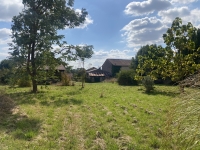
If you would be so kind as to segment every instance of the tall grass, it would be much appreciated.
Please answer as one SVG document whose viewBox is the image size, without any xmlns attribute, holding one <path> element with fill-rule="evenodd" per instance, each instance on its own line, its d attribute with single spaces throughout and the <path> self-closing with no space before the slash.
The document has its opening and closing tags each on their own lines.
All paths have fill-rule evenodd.
<svg viewBox="0 0 200 150">
<path fill-rule="evenodd" d="M 180 149 L 195 150 L 199 150 L 200 148 L 200 93 L 198 89 L 187 89 L 187 91 L 175 99 L 174 100 L 172 104 L 171 109 L 169 113 L 168 118 L 166 129 L 166 133 L 165 146 L 169 149 Z"/>
</svg>

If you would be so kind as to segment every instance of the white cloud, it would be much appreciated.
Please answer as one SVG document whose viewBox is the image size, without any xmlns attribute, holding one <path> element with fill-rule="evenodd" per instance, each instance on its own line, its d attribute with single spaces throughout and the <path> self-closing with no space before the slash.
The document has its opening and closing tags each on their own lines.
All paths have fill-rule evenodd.
<svg viewBox="0 0 200 150">
<path fill-rule="evenodd" d="M 9 56 L 9 54 L 5 52 L 0 52 L 0 62 L 5 59 Z"/>
<path fill-rule="evenodd" d="M 22 10 L 23 6 L 22 4 L 22 0 L 0 0 L 0 21 L 3 21 L 10 22 L 13 16 L 18 15 L 18 13 Z"/>
<path fill-rule="evenodd" d="M 11 37 L 10 36 L 11 34 L 11 30 L 6 28 L 2 28 L 1 30 L 0 28 L 0 45 L 9 43 L 10 41 L 11 43 Z"/>
<path fill-rule="evenodd" d="M 170 23 L 177 17 L 183 18 L 184 17 L 189 16 L 191 15 L 190 11 L 188 7 L 182 7 L 178 8 L 175 8 L 169 9 L 165 11 L 160 11 L 158 14 L 158 16 L 161 16 L 163 21 L 166 23 Z"/>
<path fill-rule="evenodd" d="M 197 1 L 199 0 L 173 0 L 170 2 L 174 3 L 178 3 L 183 4 L 192 3 Z"/>
<path fill-rule="evenodd" d="M 167 8 L 171 6 L 171 3 L 169 1 L 163 0 L 146 0 L 148 1 L 138 2 L 132 2 L 127 5 L 125 11 L 126 14 L 132 15 L 134 16 L 147 15 L 154 12 L 155 11 L 159 11 Z"/>
<path fill-rule="evenodd" d="M 0 31 L 0 38 L 7 38 L 10 34 L 11 36 L 11 30 L 6 28 L 1 28 Z"/>
<path fill-rule="evenodd" d="M 81 26 L 75 27 L 78 28 L 83 29 L 88 27 L 88 25 L 93 24 L 93 22 L 92 18 L 88 15 L 86 18 L 85 22 L 84 23 L 84 24 L 79 25 Z"/>
<path fill-rule="evenodd" d="M 8 51 L 9 53 L 9 49 L 8 45 L 0 45 L 0 61 L 2 61 L 2 60 L 7 58 L 9 55 Z"/>
<path fill-rule="evenodd" d="M 11 43 L 11 39 L 10 34 L 11 36 L 11 30 L 6 28 L 1 28 L 0 31 L 0 61 L 4 59 L 8 56 L 9 56 L 8 52 L 9 48 L 8 43 Z"/>
<path fill-rule="evenodd" d="M 84 23 L 77 27 L 74 28 L 76 28 L 83 29 L 88 27 L 88 25 L 93 24 L 93 21 L 90 15 L 87 15 Z M 75 11 L 81 14 L 81 9 L 76 9 Z"/>
<path fill-rule="evenodd" d="M 191 16 L 187 16 L 183 17 L 183 19 L 186 23 L 186 21 L 189 22 L 190 22 L 195 26 L 199 28 L 200 28 L 200 14 L 199 16 L 200 12 L 200 9 L 195 9 L 191 11 Z"/>
<path fill-rule="evenodd" d="M 194 26 L 199 27 L 200 25 L 200 18 L 199 13 L 200 15 L 200 11 L 199 9 L 195 9 L 191 10 L 187 7 L 185 6 L 186 7 L 175 8 L 169 9 L 165 11 L 160 11 L 158 14 L 162 19 L 163 22 L 171 25 L 172 21 L 177 17 L 180 17 L 182 19 L 183 23 L 184 24 L 188 24 L 186 23 L 191 22 Z"/>
<path fill-rule="evenodd" d="M 181 18 L 183 22 L 183 24 L 188 24 L 186 23 L 191 22 L 195 27 L 199 28 L 200 26 L 200 8 L 192 9 L 192 5 L 186 5 L 197 1 L 199 0 L 173 0 L 169 1 L 163 0 L 145 0 L 147 1 L 137 2 L 133 2 L 129 3 L 126 7 L 125 12 L 128 15 L 137 16 L 142 15 L 146 15 L 146 17 L 144 18 L 137 19 L 133 19 L 130 23 L 123 27 L 121 31 L 125 32 L 122 35 L 124 41 L 124 38 L 126 42 L 128 47 L 132 47 L 136 49 L 138 47 L 140 47 L 147 44 L 163 44 L 163 41 L 162 36 L 171 25 L 173 20 L 177 17 Z M 150 13 L 154 13 L 154 17 L 147 17 Z M 165 9 L 168 8 L 167 10 Z"/>
<path fill-rule="evenodd" d="M 124 30 L 124 34 L 122 36 L 126 38 L 128 48 L 129 47 L 136 47 L 148 44 L 159 44 L 163 42 L 162 39 L 162 34 L 166 32 L 167 28 L 162 22 L 161 20 L 154 17 L 149 18 L 145 17 L 146 18 L 137 19 L 133 20 L 122 29 L 123 32 Z"/>
</svg>

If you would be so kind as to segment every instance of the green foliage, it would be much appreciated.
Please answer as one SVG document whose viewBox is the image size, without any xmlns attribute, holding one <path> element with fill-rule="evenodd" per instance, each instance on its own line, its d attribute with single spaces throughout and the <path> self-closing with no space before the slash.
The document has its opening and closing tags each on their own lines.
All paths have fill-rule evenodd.
<svg viewBox="0 0 200 150">
<path fill-rule="evenodd" d="M 199 42 L 197 42 L 200 37 L 199 32 L 190 22 L 186 25 L 182 25 L 182 21 L 180 18 L 176 18 L 172 23 L 172 27 L 167 30 L 166 34 L 163 34 L 163 39 L 167 46 L 164 48 L 161 46 L 151 45 L 147 45 L 139 50 L 136 59 L 134 60 L 136 65 L 138 63 L 136 71 L 137 73 L 136 79 L 141 80 L 143 76 L 149 75 L 153 79 L 163 79 L 170 78 L 173 82 L 178 82 L 197 71 L 200 67 L 199 58 L 200 60 L 200 53 Z"/>
<path fill-rule="evenodd" d="M 137 72 L 136 79 L 141 80 L 142 80 L 143 76 L 151 76 L 154 80 L 160 78 L 168 77 L 165 70 L 167 70 L 166 68 L 170 62 L 173 54 L 174 53 L 170 50 L 172 49 L 163 48 L 162 46 L 152 45 L 146 45 L 146 46 L 141 49 L 144 49 L 145 50 L 143 54 L 137 56 L 138 60 L 138 65 L 136 71 Z"/>
<path fill-rule="evenodd" d="M 11 78 L 14 72 L 14 66 L 15 68 L 14 61 L 10 59 L 5 59 L 1 61 L 0 64 L 0 83 L 4 84 L 8 84 L 10 82 L 8 81 L 12 79 Z"/>
<path fill-rule="evenodd" d="M 137 57 L 137 56 L 136 54 L 136 58 L 132 57 L 131 64 L 130 68 L 134 70 L 136 70 L 138 63 L 136 59 Z"/>
<path fill-rule="evenodd" d="M 148 93 L 154 90 L 154 81 L 150 76 L 146 76 L 144 77 L 143 78 L 142 83 L 145 88 L 145 91 Z"/>
<path fill-rule="evenodd" d="M 17 83 L 19 87 L 31 87 L 32 83 L 31 85 L 31 81 L 30 77 L 27 73 L 25 74 L 19 78 L 18 82 Z"/>
<path fill-rule="evenodd" d="M 86 58 L 88 59 L 92 57 L 93 53 L 94 53 L 92 49 L 93 49 L 93 46 L 91 45 L 87 45 L 83 46 L 77 46 L 75 47 L 76 53 L 76 55 L 78 58 L 79 59 L 83 62 L 84 62 Z"/>
<path fill-rule="evenodd" d="M 179 81 L 192 74 L 200 68 L 200 65 L 197 60 L 200 58 L 200 49 L 198 46 L 198 42 L 196 41 L 199 35 L 197 34 L 199 34 L 196 28 L 195 28 L 189 21 L 187 25 L 183 25 L 182 22 L 181 18 L 177 17 L 172 23 L 171 27 L 167 30 L 166 34 L 163 34 L 163 38 L 165 43 L 166 43 L 167 47 L 173 50 L 173 56 L 168 66 L 168 70 L 170 71 L 165 73 L 170 74 L 173 81 Z"/>
<path fill-rule="evenodd" d="M 117 75 L 117 81 L 119 85 L 138 85 L 137 81 L 134 79 L 135 75 L 135 71 L 133 70 L 124 70 L 120 71 Z"/>
<path fill-rule="evenodd" d="M 52 62 L 56 60 L 54 54 L 59 53 L 66 51 L 65 55 L 69 56 L 70 50 L 64 46 L 67 42 L 61 42 L 64 37 L 63 35 L 58 35 L 57 31 L 67 28 L 73 28 L 82 24 L 85 20 L 87 13 L 85 9 L 84 9 L 79 13 L 73 8 L 74 0 L 67 1 L 65 0 L 57 0 L 49 1 L 37 0 L 39 1 L 31 0 L 23 0 L 23 4 L 24 6 L 22 12 L 19 13 L 19 15 L 13 17 L 12 22 L 13 23 L 11 28 L 12 32 L 12 37 L 13 41 L 10 45 L 12 51 L 11 54 L 14 61 L 20 65 L 25 65 L 27 71 L 31 77 L 32 81 L 33 88 L 33 92 L 36 93 L 37 91 L 37 86 L 40 75 L 38 71 L 42 69 L 46 65 L 50 66 Z M 60 46 L 62 50 L 57 51 L 53 51 L 51 46 L 55 44 Z"/>
<path fill-rule="evenodd" d="M 143 56 L 142 57 L 148 56 L 148 52 L 151 46 L 152 47 L 158 47 L 155 45 L 150 45 L 152 46 L 148 45 L 144 45 L 146 46 L 142 46 L 138 51 L 135 57 L 132 58 L 131 64 L 131 68 L 135 70 L 136 70 L 137 66 L 138 68 L 139 62 L 139 57 Z"/>
<path fill-rule="evenodd" d="M 84 63 L 86 58 L 91 58 L 93 54 L 94 53 L 92 49 L 93 49 L 93 46 L 91 45 L 88 45 L 84 46 L 79 46 L 75 47 L 76 53 L 76 55 L 78 58 L 79 59 L 82 61 L 83 65 L 82 75 L 81 76 L 82 88 L 84 88 L 85 79 L 86 77 L 86 73 L 84 67 Z"/>
</svg>

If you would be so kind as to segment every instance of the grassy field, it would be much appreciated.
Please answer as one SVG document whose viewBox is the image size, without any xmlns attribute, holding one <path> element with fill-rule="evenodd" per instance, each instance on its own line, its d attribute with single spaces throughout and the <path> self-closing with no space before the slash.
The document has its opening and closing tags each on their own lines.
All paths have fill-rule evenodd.
<svg viewBox="0 0 200 150">
<path fill-rule="evenodd" d="M 83 90 L 78 82 L 75 86 L 70 86 L 66 87 L 62 86 L 38 86 L 39 90 L 39 94 L 30 94 L 30 88 L 15 88 L 11 89 L 5 86 L 0 86 L 1 91 L 0 98 L 5 99 L 4 104 L 8 109 L 0 107 L 0 150 L 32 149 L 41 150 L 48 149 L 71 150 L 113 150 L 122 149 L 126 150 L 164 149 L 168 149 L 169 142 L 166 141 L 166 131 L 171 130 L 170 125 L 166 127 L 166 123 L 171 124 L 169 120 L 170 115 L 169 111 L 173 108 L 174 100 L 177 101 L 179 92 L 177 87 L 157 86 L 155 91 L 151 94 L 147 94 L 138 86 L 121 86 L 111 83 L 101 83 L 87 84 Z M 10 103 L 6 105 L 5 100 Z M 169 134 L 167 137 L 170 138 Z"/>
</svg>

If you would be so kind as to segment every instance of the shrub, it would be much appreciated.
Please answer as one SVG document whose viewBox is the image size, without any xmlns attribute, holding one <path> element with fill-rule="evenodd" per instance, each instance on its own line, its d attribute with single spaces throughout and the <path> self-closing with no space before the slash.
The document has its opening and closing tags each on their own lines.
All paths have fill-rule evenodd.
<svg viewBox="0 0 200 150">
<path fill-rule="evenodd" d="M 66 73 L 62 73 L 61 76 L 61 82 L 63 86 L 69 86 L 70 85 L 71 77 Z"/>
<path fill-rule="evenodd" d="M 30 78 L 24 77 L 26 78 L 23 78 L 19 79 L 17 84 L 18 84 L 19 87 L 31 87 L 31 82 Z"/>
<path fill-rule="evenodd" d="M 120 71 L 117 75 L 118 78 L 117 79 L 118 84 L 121 85 L 138 85 L 137 81 L 134 79 L 135 75 L 135 71 L 133 70 L 122 70 L 124 71 Z"/>
<path fill-rule="evenodd" d="M 153 79 L 149 76 L 145 76 L 142 81 L 143 86 L 144 86 L 147 93 L 153 91 L 154 89 L 154 83 Z"/>
</svg>

